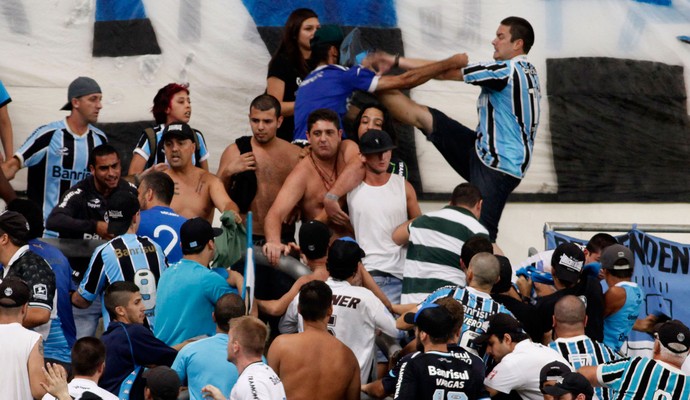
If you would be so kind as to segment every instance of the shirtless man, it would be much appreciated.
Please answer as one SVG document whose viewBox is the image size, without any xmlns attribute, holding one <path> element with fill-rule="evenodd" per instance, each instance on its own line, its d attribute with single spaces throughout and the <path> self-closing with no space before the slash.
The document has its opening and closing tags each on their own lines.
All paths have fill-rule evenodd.
<svg viewBox="0 0 690 400">
<path fill-rule="evenodd" d="M 266 237 L 266 243 L 263 248 L 264 253 L 271 263 L 276 265 L 281 254 L 287 253 L 287 246 L 280 242 L 280 230 L 281 224 L 288 216 L 295 206 L 300 205 L 302 221 L 317 219 L 326 221 L 323 200 L 325 195 L 348 164 L 353 163 L 361 165 L 358 146 L 353 141 L 341 141 L 342 131 L 337 113 L 328 109 L 319 109 L 309 114 L 307 137 L 311 147 L 311 151 L 308 156 L 301 160 L 289 175 L 265 218 L 264 227 L 264 233 Z M 343 236 L 343 226 L 332 226 L 335 236 Z"/>
<path fill-rule="evenodd" d="M 216 176 L 201 168 L 194 166 L 192 162 L 192 156 L 195 150 L 194 131 L 186 123 L 173 123 L 166 127 L 161 138 L 164 144 L 165 155 L 171 168 L 164 171 L 175 181 L 175 192 L 170 207 L 177 213 L 186 218 L 202 217 L 212 223 L 214 213 L 214 207 L 222 212 L 233 209 L 239 219 L 239 209 L 227 194 L 221 181 Z"/>
<path fill-rule="evenodd" d="M 331 399 L 360 399 L 360 381 L 359 365 L 355 356 L 351 350 L 328 332 L 328 323 L 333 310 L 331 289 L 326 283 L 316 280 L 304 285 L 299 296 L 299 311 L 304 321 L 304 332 L 290 335 L 282 335 L 275 339 L 268 351 L 267 358 L 269 366 L 277 373 L 284 385 L 287 397 L 292 400 L 320 398 Z"/>
<path fill-rule="evenodd" d="M 287 177 L 299 161 L 300 148 L 276 136 L 278 130 L 283 120 L 280 103 L 276 98 L 270 95 L 264 94 L 255 98 L 250 105 L 249 120 L 253 136 L 240 138 L 236 142 L 225 149 L 221 158 L 219 168 L 216 175 L 220 178 L 231 197 L 239 205 L 243 219 L 248 211 L 252 211 L 253 221 L 253 239 L 258 244 L 263 244 L 264 238 L 264 221 L 267 213 Z M 238 191 L 246 179 L 244 171 L 254 171 L 256 179 L 256 194 Z M 242 153 L 237 143 L 250 138 L 251 151 Z M 282 232 L 290 236 L 294 231 L 294 226 Z M 293 234 L 289 241 L 295 240 Z"/>
</svg>

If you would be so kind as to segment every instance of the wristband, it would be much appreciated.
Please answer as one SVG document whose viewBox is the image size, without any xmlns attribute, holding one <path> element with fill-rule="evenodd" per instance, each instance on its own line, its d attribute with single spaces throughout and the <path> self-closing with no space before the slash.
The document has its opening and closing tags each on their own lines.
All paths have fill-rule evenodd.
<svg viewBox="0 0 690 400">
<path fill-rule="evenodd" d="M 329 193 L 326 193 L 324 197 L 329 200 L 338 201 L 340 197 L 332 193 L 328 192 Z"/>
</svg>

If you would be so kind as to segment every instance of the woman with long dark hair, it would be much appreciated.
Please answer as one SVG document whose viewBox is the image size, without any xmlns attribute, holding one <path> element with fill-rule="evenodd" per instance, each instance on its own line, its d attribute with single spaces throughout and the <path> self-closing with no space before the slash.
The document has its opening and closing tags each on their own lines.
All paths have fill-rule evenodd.
<svg viewBox="0 0 690 400">
<path fill-rule="evenodd" d="M 362 107 L 355 120 L 354 128 L 356 131 L 356 136 L 351 138 L 358 143 L 364 133 L 371 129 L 382 130 L 388 133 L 397 147 L 398 142 L 396 130 L 393 125 L 393 121 L 388 112 L 385 106 L 378 102 L 373 102 Z M 398 149 L 394 149 L 388 172 L 399 175 L 407 179 L 408 175 L 407 165 L 400 158 L 398 154 Z"/>
<path fill-rule="evenodd" d="M 281 42 L 268 67 L 267 86 L 266 92 L 279 100 L 281 104 L 281 113 L 284 118 L 283 122 L 278 131 L 278 137 L 291 142 L 293 138 L 294 124 L 294 107 L 295 95 L 301 81 L 310 72 L 306 61 L 311 55 L 310 41 L 320 25 L 317 14 L 311 10 L 304 7 L 293 11 L 288 18 L 283 33 Z"/>
</svg>

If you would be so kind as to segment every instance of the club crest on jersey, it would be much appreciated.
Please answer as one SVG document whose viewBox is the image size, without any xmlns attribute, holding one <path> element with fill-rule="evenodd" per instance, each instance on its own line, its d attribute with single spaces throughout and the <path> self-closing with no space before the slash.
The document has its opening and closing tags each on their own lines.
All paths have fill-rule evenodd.
<svg viewBox="0 0 690 400">
<path fill-rule="evenodd" d="M 44 284 L 37 284 L 33 286 L 33 294 L 34 298 L 41 300 L 47 300 L 48 298 L 48 293 L 47 286 Z"/>
</svg>

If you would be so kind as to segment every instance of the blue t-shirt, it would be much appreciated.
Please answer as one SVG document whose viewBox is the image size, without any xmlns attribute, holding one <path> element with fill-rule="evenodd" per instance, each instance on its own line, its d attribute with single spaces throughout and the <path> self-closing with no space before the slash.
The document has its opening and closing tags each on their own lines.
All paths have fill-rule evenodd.
<svg viewBox="0 0 690 400">
<path fill-rule="evenodd" d="M 179 240 L 181 226 L 187 219 L 177 214 L 170 207 L 157 206 L 141 212 L 141 216 L 140 223 L 137 234 L 141 236 L 147 236 L 157 243 L 163 250 L 167 258 L 169 265 L 178 262 L 182 257 L 182 252 Z"/>
<path fill-rule="evenodd" d="M 503 172 L 520 179 L 524 176 L 532 158 L 532 151 L 539 121 L 541 91 L 536 69 L 523 55 L 510 59 L 469 65 L 463 69 L 464 82 L 482 87 L 477 104 L 479 119 L 477 130 L 476 150 L 479 157 L 486 166 Z"/>
<path fill-rule="evenodd" d="M 44 344 L 44 357 L 67 363 L 71 363 L 71 349 L 76 339 L 76 330 L 70 297 L 70 292 L 74 287 L 71 279 L 72 271 L 69 263 L 65 256 L 55 247 L 36 239 L 29 240 L 30 250 L 47 261 L 55 274 L 56 286 L 57 312 L 52 311 L 49 332 Z"/>
<path fill-rule="evenodd" d="M 190 398 L 192 400 L 204 400 L 201 390 L 205 385 L 210 384 L 218 388 L 225 396 L 229 395 L 238 378 L 238 371 L 235 365 L 227 360 L 228 333 L 216 333 L 215 335 L 186 345 L 178 354 L 172 366 L 179 376 L 183 386 L 188 386 Z"/>
<path fill-rule="evenodd" d="M 177 263 L 170 266 L 160 279 L 157 292 L 155 336 L 170 346 L 178 344 L 187 339 L 201 335 L 214 335 L 216 328 L 212 315 L 216 301 L 223 295 L 227 293 L 238 293 L 221 276 L 196 262 L 184 258 Z"/>
<path fill-rule="evenodd" d="M 356 89 L 373 93 L 377 89 L 378 79 L 374 72 L 361 66 L 356 66 L 349 68 L 337 65 L 326 65 L 317 68 L 308 75 L 301 83 L 296 95 L 294 115 L 295 123 L 295 130 L 293 140 L 305 140 L 306 136 L 308 115 L 317 109 L 326 108 L 337 112 L 342 122 L 347 110 L 348 100 Z"/>
</svg>

